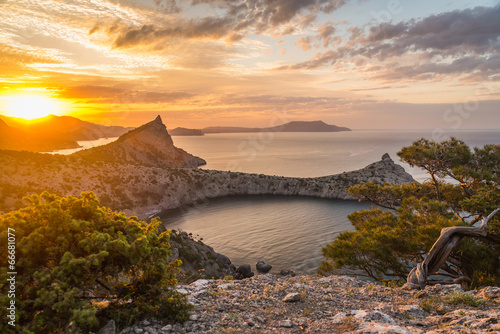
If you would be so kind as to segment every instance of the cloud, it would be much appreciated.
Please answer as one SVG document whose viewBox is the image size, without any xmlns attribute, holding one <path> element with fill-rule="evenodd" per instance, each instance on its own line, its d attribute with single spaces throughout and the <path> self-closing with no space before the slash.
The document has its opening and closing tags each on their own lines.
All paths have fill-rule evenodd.
<svg viewBox="0 0 500 334">
<path fill-rule="evenodd" d="M 319 26 L 317 28 L 317 35 L 313 36 L 300 37 L 294 44 L 305 51 L 311 50 L 313 46 L 326 48 L 334 44 L 340 44 L 343 39 L 339 36 L 335 36 L 336 30 L 332 22 L 328 21 L 329 22 L 324 22 Z"/>
<path fill-rule="evenodd" d="M 316 19 L 316 15 L 320 12 L 329 13 L 343 6 L 346 2 L 342 0 L 191 0 L 191 6 L 204 5 L 214 7 L 222 10 L 222 14 L 218 16 L 209 16 L 187 19 L 168 17 L 165 21 L 138 25 L 110 23 L 106 26 L 103 22 L 98 22 L 89 31 L 89 35 L 101 31 L 113 37 L 112 46 L 117 49 L 124 49 L 161 43 L 167 40 L 176 38 L 197 40 L 201 39 L 216 40 L 225 39 L 227 43 L 231 44 L 244 38 L 245 34 L 254 33 L 261 34 L 286 35 L 291 34 L 300 26 L 307 26 Z M 330 26 L 324 26 L 322 34 L 325 43 L 329 43 L 329 35 L 333 32 Z M 180 8 L 174 0 L 167 2 L 174 13 Z M 161 0 L 155 0 L 161 4 L 166 3 Z"/>
<path fill-rule="evenodd" d="M 118 103 L 125 104 L 148 103 L 172 103 L 195 97 L 195 94 L 184 92 L 175 91 L 171 92 L 139 91 L 135 91 L 116 87 L 98 86 L 76 86 L 60 91 L 58 95 L 59 98 L 87 100 L 88 103 Z"/>
<path fill-rule="evenodd" d="M 360 72 L 372 72 L 377 79 L 399 80 L 408 77 L 424 80 L 442 76 L 456 76 L 481 73 L 483 79 L 494 75 L 499 69 L 498 51 L 500 50 L 500 5 L 493 7 L 480 7 L 443 13 L 417 20 L 395 23 L 383 23 L 369 27 L 368 31 L 355 27 L 350 29 L 351 37 L 344 45 L 317 54 L 308 61 L 280 67 L 283 69 L 313 69 L 331 65 L 348 67 L 354 63 L 366 65 L 356 70 Z M 324 26 L 320 33 L 325 44 L 332 45 L 333 26 Z M 302 48 L 307 47 L 307 38 L 297 43 Z M 397 63 L 395 67 L 386 66 L 391 62 Z M 378 61 L 379 67 L 374 66 Z"/>
<path fill-rule="evenodd" d="M 34 65 L 41 63 L 54 65 L 55 64 L 62 64 L 61 58 L 54 54 L 52 50 L 16 47 L 0 43 L 0 78 L 24 76 L 35 72 Z"/>
<path fill-rule="evenodd" d="M 312 46 L 313 37 L 312 36 L 308 36 L 306 37 L 300 37 L 295 43 L 296 46 L 300 47 L 303 51 L 307 51 L 311 50 Z"/>
</svg>

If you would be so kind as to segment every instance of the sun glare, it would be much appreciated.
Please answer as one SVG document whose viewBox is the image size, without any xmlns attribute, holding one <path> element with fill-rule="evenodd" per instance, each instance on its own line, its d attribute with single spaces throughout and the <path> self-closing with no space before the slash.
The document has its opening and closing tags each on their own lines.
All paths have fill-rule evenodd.
<svg viewBox="0 0 500 334">
<path fill-rule="evenodd" d="M 17 96 L 9 97 L 5 107 L 8 114 L 7 116 L 10 116 L 30 120 L 47 116 L 47 115 L 52 114 L 56 115 L 60 113 L 60 107 L 59 103 L 55 100 L 47 97 L 41 96 L 32 95 L 30 96 Z"/>
</svg>

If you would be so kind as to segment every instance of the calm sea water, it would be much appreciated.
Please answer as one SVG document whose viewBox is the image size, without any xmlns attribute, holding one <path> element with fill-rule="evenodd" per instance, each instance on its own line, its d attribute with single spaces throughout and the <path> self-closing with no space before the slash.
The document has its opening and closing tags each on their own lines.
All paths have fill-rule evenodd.
<svg viewBox="0 0 500 334">
<path fill-rule="evenodd" d="M 119 138 L 117 137 L 111 137 L 107 138 L 102 138 L 95 140 L 81 141 L 77 141 L 77 143 L 82 147 L 78 148 L 70 149 L 59 150 L 51 152 L 47 152 L 45 153 L 68 155 L 77 152 L 81 150 L 104 145 L 112 142 Z"/>
<path fill-rule="evenodd" d="M 201 168 L 297 177 L 312 177 L 336 174 L 362 168 L 371 163 L 380 160 L 384 153 L 389 153 L 393 160 L 401 165 L 420 182 L 428 177 L 418 169 L 413 169 L 399 161 L 397 153 L 402 148 L 423 137 L 432 139 L 432 130 L 406 131 L 358 131 L 348 132 L 324 133 L 263 133 L 241 134 L 212 134 L 196 137 L 173 137 L 176 146 L 205 159 L 208 163 Z M 446 133 L 446 137 L 454 136 L 466 142 L 471 146 L 482 146 L 486 144 L 500 144 L 500 130 L 463 130 Z"/>
<path fill-rule="evenodd" d="M 181 229 L 201 237 L 218 252 L 226 255 L 237 265 L 248 263 L 254 266 L 257 261 L 262 260 L 272 265 L 274 271 L 291 268 L 297 272 L 315 271 L 322 260 L 321 249 L 335 238 L 340 232 L 353 229 L 346 216 L 353 212 L 371 207 L 366 203 L 294 197 L 257 196 L 253 197 L 236 197 L 211 200 L 202 206 L 175 213 L 167 213 L 162 219 L 168 228 Z M 277 133 L 245 134 L 214 134 L 198 137 L 173 137 L 175 145 L 207 160 L 207 165 L 202 168 L 299 177 L 311 177 L 328 175 L 358 169 L 380 159 L 384 153 L 389 153 L 393 160 L 401 164 L 419 181 L 424 181 L 427 177 L 424 173 L 401 163 L 395 153 L 403 147 L 422 137 L 431 138 L 432 131 L 354 131 L 334 133 Z M 471 146 L 482 146 L 489 143 L 500 144 L 500 130 L 470 131 L 448 133 L 465 141 Z"/>
<path fill-rule="evenodd" d="M 322 260 L 321 248 L 330 242 L 341 232 L 354 229 L 345 217 L 354 211 L 371 208 L 369 204 L 352 201 L 330 200 L 301 197 L 273 196 L 243 196 L 237 197 L 213 199 L 207 202 L 205 206 L 189 209 L 185 212 L 168 212 L 161 218 L 167 228 L 180 229 L 203 238 L 204 242 L 211 246 L 218 252 L 228 256 L 235 265 L 248 264 L 254 265 L 261 260 L 273 266 L 272 272 L 278 272 L 285 269 L 292 269 L 296 272 L 314 272 Z"/>
</svg>

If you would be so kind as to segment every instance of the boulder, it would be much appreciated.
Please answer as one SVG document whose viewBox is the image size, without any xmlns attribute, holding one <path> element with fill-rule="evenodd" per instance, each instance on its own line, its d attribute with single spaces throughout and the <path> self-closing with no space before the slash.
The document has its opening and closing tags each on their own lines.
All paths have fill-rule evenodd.
<svg viewBox="0 0 500 334">
<path fill-rule="evenodd" d="M 281 272 L 280 270 L 280 275 L 285 276 L 293 276 L 291 277 L 295 276 L 295 273 L 291 270 L 282 270 Z"/>
<path fill-rule="evenodd" d="M 238 267 L 237 272 L 240 276 L 242 278 L 249 278 L 254 276 L 254 274 L 251 269 L 251 267 L 249 264 L 245 264 Z"/>
<path fill-rule="evenodd" d="M 289 293 L 281 300 L 284 302 L 289 302 L 287 303 L 296 302 L 300 300 L 300 294 L 298 293 Z"/>
<path fill-rule="evenodd" d="M 227 266 L 231 265 L 231 263 L 230 259 L 226 256 L 222 254 L 218 253 L 216 254 L 217 258 L 218 262 L 219 262 L 224 265 Z"/>
<path fill-rule="evenodd" d="M 267 273 L 271 270 L 272 266 L 263 262 L 264 261 L 258 261 L 256 265 L 256 267 L 257 271 L 263 273 Z"/>
<path fill-rule="evenodd" d="M 116 327 L 115 322 L 114 320 L 110 320 L 104 327 L 99 330 L 97 334 L 115 334 L 116 332 Z"/>
</svg>

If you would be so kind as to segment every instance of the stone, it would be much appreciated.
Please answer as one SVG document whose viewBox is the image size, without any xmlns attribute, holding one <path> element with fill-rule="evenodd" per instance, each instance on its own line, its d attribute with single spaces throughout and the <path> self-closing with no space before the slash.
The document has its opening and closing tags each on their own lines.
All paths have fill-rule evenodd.
<svg viewBox="0 0 500 334">
<path fill-rule="evenodd" d="M 168 324 L 170 325 L 167 325 L 161 328 L 162 331 L 170 332 L 172 329 L 172 325 Z"/>
<path fill-rule="evenodd" d="M 263 262 L 264 261 L 258 261 L 256 265 L 256 267 L 257 271 L 263 273 L 267 273 L 271 270 L 272 266 Z"/>
<path fill-rule="evenodd" d="M 239 266 L 237 270 L 237 273 L 241 275 L 242 278 L 249 278 L 254 276 L 254 274 L 251 270 L 251 266 L 249 264 L 246 264 Z"/>
<path fill-rule="evenodd" d="M 261 318 L 263 317 L 257 316 L 254 318 L 262 324 L 264 324 L 266 322 L 265 319 Z"/>
<path fill-rule="evenodd" d="M 393 319 L 388 315 L 378 311 L 370 312 L 369 312 L 365 310 L 354 310 L 350 313 L 356 318 L 361 319 L 364 321 L 371 321 L 381 323 L 393 323 L 396 321 Z"/>
<path fill-rule="evenodd" d="M 218 253 L 216 253 L 217 258 L 218 262 L 219 262 L 226 266 L 230 266 L 231 264 L 231 260 L 226 256 L 222 254 Z"/>
<path fill-rule="evenodd" d="M 398 307 L 400 312 L 406 315 L 410 316 L 414 318 L 421 318 L 425 317 L 428 313 L 421 307 L 417 305 L 401 305 Z"/>
<path fill-rule="evenodd" d="M 200 288 L 204 287 L 210 284 L 210 281 L 206 279 L 200 279 L 190 284 L 191 287 Z"/>
<path fill-rule="evenodd" d="M 300 294 L 298 293 L 289 293 L 281 300 L 284 302 L 296 302 L 300 300 Z"/>
<path fill-rule="evenodd" d="M 115 322 L 114 320 L 110 320 L 106 325 L 97 332 L 97 334 L 115 334 L 116 332 L 116 327 Z"/>
<path fill-rule="evenodd" d="M 482 296 L 487 299 L 500 299 L 500 289 L 499 287 L 495 287 L 489 286 L 480 290 L 478 293 L 479 296 Z"/>
<path fill-rule="evenodd" d="M 411 334 L 412 332 L 400 326 L 395 325 L 391 325 L 376 323 L 368 323 L 366 324 L 361 324 L 362 328 L 354 332 L 354 333 L 361 334 L 376 334 L 374 333 L 381 334 Z"/>
<path fill-rule="evenodd" d="M 291 270 L 282 270 L 281 272 L 280 270 L 280 275 L 285 276 L 295 276 L 295 273 Z"/>
<path fill-rule="evenodd" d="M 347 316 L 346 312 L 339 312 L 341 313 L 337 313 L 332 319 L 332 323 L 334 324 L 338 324 L 342 322 L 346 317 Z"/>
<path fill-rule="evenodd" d="M 293 326 L 293 325 L 292 321 L 288 320 L 283 320 L 285 321 L 279 321 L 279 327 L 288 328 L 292 328 Z"/>
</svg>

